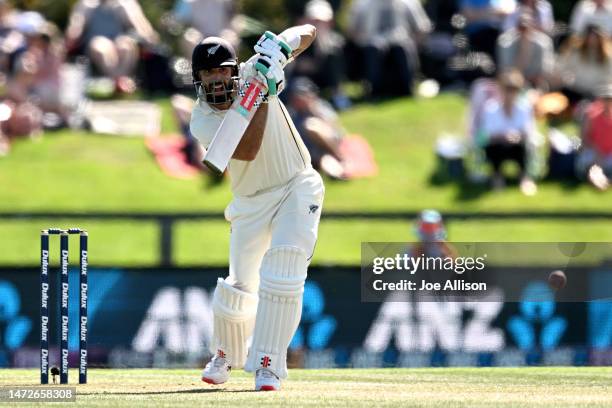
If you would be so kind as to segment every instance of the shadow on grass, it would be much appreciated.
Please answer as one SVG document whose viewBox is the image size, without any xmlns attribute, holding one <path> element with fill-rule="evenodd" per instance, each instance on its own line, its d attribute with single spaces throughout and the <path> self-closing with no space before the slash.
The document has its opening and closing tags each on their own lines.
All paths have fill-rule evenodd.
<svg viewBox="0 0 612 408">
<path fill-rule="evenodd" d="M 225 173 L 221 174 L 215 174 L 208 170 L 201 173 L 201 175 L 203 182 L 203 190 L 215 190 L 225 186 L 225 184 L 229 183 L 229 178 L 225 177 Z M 225 182 L 227 178 L 227 183 Z"/>
<path fill-rule="evenodd" d="M 455 201 L 462 202 L 476 201 L 486 195 L 494 192 L 489 183 L 490 182 L 472 183 L 464 178 L 454 177 L 450 177 L 447 172 L 437 169 L 427 178 L 429 185 L 436 188 L 444 188 L 452 185 L 456 190 Z M 537 181 L 538 186 L 557 186 L 565 192 L 573 192 L 582 187 L 586 182 L 573 178 L 547 178 Z M 506 177 L 506 185 L 504 189 L 520 189 L 520 179 L 517 177 Z"/>
<path fill-rule="evenodd" d="M 546 183 L 553 183 L 553 182 L 561 186 L 561 188 L 565 191 L 574 191 L 585 184 L 585 182 L 578 179 L 565 179 L 561 180 L 547 180 Z"/>
<path fill-rule="evenodd" d="M 488 183 L 471 183 L 462 175 L 451 176 L 447 168 L 439 164 L 438 164 L 427 180 L 430 186 L 437 188 L 442 188 L 450 186 L 454 186 L 456 189 L 455 201 L 461 202 L 474 201 L 479 199 L 486 194 L 491 191 L 491 189 Z"/>
<path fill-rule="evenodd" d="M 441 187 L 447 185 L 456 183 L 457 179 L 450 176 L 446 168 L 443 167 L 438 164 L 434 170 L 429 177 L 428 181 L 431 186 L 437 187 Z"/>
<path fill-rule="evenodd" d="M 467 181 L 463 181 L 456 184 L 457 186 L 455 200 L 461 202 L 473 201 L 477 200 L 481 198 L 485 195 L 491 192 L 492 190 L 488 183 L 483 183 L 477 184 L 471 183 Z"/>
</svg>

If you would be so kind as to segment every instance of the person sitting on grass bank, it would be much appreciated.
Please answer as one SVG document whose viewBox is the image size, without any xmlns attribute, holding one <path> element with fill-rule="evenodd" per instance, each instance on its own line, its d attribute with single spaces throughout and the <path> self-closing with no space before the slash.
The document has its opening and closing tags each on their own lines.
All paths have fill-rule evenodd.
<svg viewBox="0 0 612 408">
<path fill-rule="evenodd" d="M 531 14 L 525 12 L 519 16 L 516 28 L 513 28 L 505 32 L 498 38 L 497 45 L 497 57 L 498 69 L 502 72 L 512 69 L 516 69 L 520 71 L 530 85 L 539 89 L 546 89 L 553 69 L 554 61 L 554 50 L 552 41 L 548 35 L 536 29 L 534 19 Z"/>
<path fill-rule="evenodd" d="M 484 148 L 486 159 L 493 167 L 492 183 L 493 189 L 502 189 L 505 185 L 505 179 L 501 170 L 503 162 L 510 161 L 517 163 L 520 169 L 520 188 L 523 194 L 530 196 L 535 195 L 538 189 L 532 178 L 528 175 L 527 166 L 528 144 L 535 135 L 535 120 L 532 106 L 526 99 L 521 97 L 520 94 L 525 84 L 522 74 L 515 69 L 501 74 L 499 78 L 499 85 L 502 97 L 489 100 L 485 106 L 482 119 L 481 144 Z"/>
<path fill-rule="evenodd" d="M 139 3 L 134 0 L 80 0 L 74 4 L 70 15 L 65 39 L 68 52 L 75 55 L 86 55 L 92 62 L 95 69 L 102 75 L 115 81 L 117 93 L 133 93 L 136 88 L 134 77 L 139 58 L 139 43 L 148 46 L 155 46 L 159 41 L 159 36 L 145 15 Z"/>
<path fill-rule="evenodd" d="M 612 78 L 612 41 L 601 27 L 596 25 L 589 25 L 583 33 L 570 37 L 564 45 L 557 63 L 557 68 L 561 91 L 568 99 L 571 105 L 575 106 L 584 99 L 592 100 L 596 97 L 599 86 Z"/>
<path fill-rule="evenodd" d="M 599 98 L 588 107 L 585 113 L 585 117 L 582 129 L 582 148 L 577 160 L 577 171 L 578 175 L 589 180 L 590 183 L 598 189 L 603 191 L 608 189 L 610 184 L 610 177 L 612 177 L 612 82 L 602 87 L 598 94 Z"/>
<path fill-rule="evenodd" d="M 311 80 L 305 77 L 299 77 L 294 80 L 289 88 L 288 109 L 291 116 L 311 155 L 311 163 L 314 168 L 331 177 L 340 180 L 346 179 L 345 171 L 340 146 L 344 132 L 338 123 L 336 113 L 328 103 L 319 97 L 319 89 Z"/>
</svg>

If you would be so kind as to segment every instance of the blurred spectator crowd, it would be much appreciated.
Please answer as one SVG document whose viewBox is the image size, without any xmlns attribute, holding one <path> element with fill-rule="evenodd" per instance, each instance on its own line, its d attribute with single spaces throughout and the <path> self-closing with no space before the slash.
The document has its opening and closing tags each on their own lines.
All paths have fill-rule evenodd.
<svg viewBox="0 0 612 408">
<path fill-rule="evenodd" d="M 0 155 L 8 153 L 11 139 L 18 137 L 38 137 L 43 129 L 67 126 L 79 127 L 84 123 L 80 117 L 87 85 L 102 86 L 108 96 L 133 92 L 136 88 L 134 77 L 145 47 L 154 46 L 159 40 L 159 36 L 145 16 L 138 2 L 134 0 L 79 0 L 74 4 L 64 33 L 55 25 L 38 12 L 14 9 L 9 1 L 0 0 L 0 70 L 2 89 L 2 102 L 0 106 Z M 100 78 L 100 80 L 88 82 L 88 78 Z"/>
<path fill-rule="evenodd" d="M 433 97 L 440 90 L 467 90 L 470 103 L 469 144 L 464 166 L 471 180 L 485 179 L 497 190 L 506 185 L 505 162 L 516 163 L 520 188 L 527 195 L 535 195 L 543 157 L 557 157 L 552 170 L 562 174 L 565 156 L 572 155 L 571 172 L 590 181 L 597 189 L 607 189 L 612 172 L 612 0 L 581 0 L 574 2 L 568 22 L 559 21 L 549 0 L 284 0 L 291 25 L 308 23 L 317 26 L 317 37 L 312 46 L 287 68 L 288 85 L 284 98 L 313 155 L 313 165 L 335 178 L 342 179 L 346 176 L 340 144 L 345 132 L 338 124 L 336 111 L 349 108 L 356 98 L 368 100 L 417 94 Z M 92 96 L 116 97 L 136 92 L 187 93 L 191 87 L 189 61 L 192 48 L 204 37 L 214 35 L 225 38 L 242 51 L 250 49 L 249 43 L 269 26 L 241 13 L 237 0 L 178 0 L 160 21 L 148 21 L 138 0 L 78 0 L 73 6 L 65 28 L 59 28 L 37 12 L 14 9 L 9 1 L 0 0 L 0 81 L 3 93 L 0 108 L 0 154 L 6 154 L 14 137 L 37 137 L 44 128 L 85 126 L 81 113 L 83 100 Z M 559 130 L 548 144 L 538 129 L 541 120 L 552 126 L 574 120 L 580 130 L 579 144 Z M 189 102 L 175 97 L 172 101 L 177 120 L 188 141 Z M 541 151 L 550 145 L 554 150 L 547 154 Z M 357 84 L 355 93 L 345 84 Z M 195 163 L 199 155 L 188 153 Z"/>
</svg>

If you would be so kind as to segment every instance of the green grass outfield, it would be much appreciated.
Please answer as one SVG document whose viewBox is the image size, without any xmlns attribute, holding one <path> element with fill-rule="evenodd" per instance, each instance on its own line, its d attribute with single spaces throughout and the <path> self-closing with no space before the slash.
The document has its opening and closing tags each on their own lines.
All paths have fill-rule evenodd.
<svg viewBox="0 0 612 408">
<path fill-rule="evenodd" d="M 610 388 L 612 381 L 612 368 L 557 367 L 553 368 L 525 368 L 469 368 L 377 369 L 290 370 L 290 380 L 283 383 L 281 392 L 253 393 L 253 377 L 247 373 L 236 371 L 227 385 L 212 386 L 199 382 L 199 370 L 119 369 L 90 369 L 89 384 L 77 386 L 77 406 L 118 408 L 123 407 L 225 406 L 230 407 L 262 406 L 313 407 L 444 407 L 612 407 Z M 38 379 L 36 370 L 0 370 L 0 386 L 25 386 L 36 385 Z M 20 407 L 33 406 L 29 404 L 16 404 Z"/>
<path fill-rule="evenodd" d="M 600 194 L 589 186 L 548 182 L 541 185 L 537 197 L 524 197 L 514 185 L 502 192 L 493 192 L 486 188 L 452 184 L 435 185 L 429 180 L 436 167 L 434 148 L 436 138 L 445 132 L 463 136 L 465 127 L 466 102 L 460 95 L 448 94 L 430 100 L 400 99 L 374 105 L 364 104 L 342 114 L 341 121 L 348 131 L 362 134 L 372 145 L 380 170 L 378 177 L 347 182 L 326 182 L 326 210 L 388 211 L 415 210 L 432 207 L 442 210 L 466 211 L 575 210 L 608 210 L 612 204 L 612 194 Z M 162 173 L 145 147 L 142 138 L 125 138 L 90 134 L 86 132 L 61 131 L 48 133 L 39 141 L 18 141 L 8 156 L 0 159 L 1 210 L 83 211 L 88 210 L 121 211 L 175 211 L 222 210 L 231 196 L 228 184 L 205 190 L 202 180 L 175 180 Z M 164 113 L 163 130 L 175 130 L 166 101 L 160 101 Z"/>
<path fill-rule="evenodd" d="M 587 185 L 552 182 L 543 182 L 536 197 L 524 197 L 514 185 L 501 192 L 493 192 L 486 188 L 455 183 L 437 184 L 430 182 L 435 166 L 434 146 L 436 138 L 445 132 L 463 135 L 465 127 L 466 105 L 464 97 L 452 93 L 431 100 L 402 99 L 376 104 L 362 104 L 342 114 L 340 119 L 348 131 L 362 134 L 372 145 L 380 170 L 378 177 L 347 182 L 326 181 L 325 211 L 354 211 L 367 212 L 416 211 L 426 208 L 478 213 L 484 211 L 610 211 L 612 207 L 612 192 L 600 193 Z M 96 135 L 84 132 L 61 131 L 45 134 L 40 141 L 18 141 L 9 156 L 0 159 L 0 211 L 76 211 L 159 212 L 222 211 L 231 198 L 228 183 L 207 189 L 204 180 L 177 180 L 167 177 L 160 171 L 141 138 L 124 138 Z M 153 223 L 146 223 L 44 220 L 24 220 L 0 220 L 0 265 L 35 265 L 38 261 L 38 230 L 49 225 L 77 225 L 90 230 L 91 264 L 147 266 L 158 262 L 158 227 Z M 460 241 L 612 241 L 612 219 L 584 221 L 520 220 L 457 221 L 449 225 L 449 239 Z M 359 262 L 359 242 L 364 241 L 400 241 L 414 239 L 409 222 L 359 220 L 325 221 L 321 224 L 319 241 L 313 262 L 317 264 L 354 264 Z M 174 258 L 179 265 L 227 264 L 229 226 L 221 219 L 209 222 L 178 223 L 175 230 Z M 158 100 L 163 109 L 163 130 L 175 131 L 168 100 Z"/>
</svg>

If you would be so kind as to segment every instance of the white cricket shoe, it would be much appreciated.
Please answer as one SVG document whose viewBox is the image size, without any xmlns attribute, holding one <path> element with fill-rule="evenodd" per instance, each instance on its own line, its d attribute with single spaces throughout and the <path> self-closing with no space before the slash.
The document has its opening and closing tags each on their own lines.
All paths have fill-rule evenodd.
<svg viewBox="0 0 612 408">
<path fill-rule="evenodd" d="M 223 384 L 229 379 L 231 371 L 231 367 L 224 354 L 222 350 L 218 350 L 217 354 L 207 364 L 204 369 L 202 373 L 202 381 L 211 384 Z"/>
<path fill-rule="evenodd" d="M 255 376 L 255 391 L 276 391 L 280 390 L 280 380 L 273 372 L 266 368 L 262 368 L 257 370 Z"/>
</svg>

